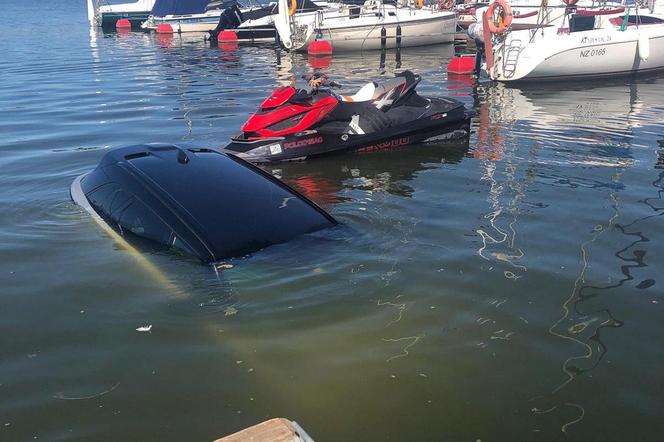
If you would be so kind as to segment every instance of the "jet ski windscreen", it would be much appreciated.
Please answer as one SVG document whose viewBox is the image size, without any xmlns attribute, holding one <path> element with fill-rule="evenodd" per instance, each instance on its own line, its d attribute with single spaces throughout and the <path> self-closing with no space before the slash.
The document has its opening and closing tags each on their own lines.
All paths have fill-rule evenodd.
<svg viewBox="0 0 664 442">
<path fill-rule="evenodd" d="M 208 262 L 246 255 L 272 244 L 284 242 L 301 234 L 332 226 L 337 222 L 320 207 L 266 172 L 232 155 L 208 149 L 184 148 L 172 145 L 140 145 L 116 150 L 107 154 L 96 169 L 81 179 L 81 189 L 90 204 L 98 214 L 121 233 L 128 232 L 167 245 L 181 248 Z"/>
</svg>

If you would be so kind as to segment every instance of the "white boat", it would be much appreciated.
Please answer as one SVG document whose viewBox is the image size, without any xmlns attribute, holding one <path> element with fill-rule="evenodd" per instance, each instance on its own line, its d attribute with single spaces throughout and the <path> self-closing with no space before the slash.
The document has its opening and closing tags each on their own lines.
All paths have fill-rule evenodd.
<svg viewBox="0 0 664 442">
<path fill-rule="evenodd" d="M 635 15 L 623 26 L 624 18 L 629 9 L 600 10 L 596 9 L 583 10 L 577 9 L 558 20 L 532 30 L 508 31 L 497 39 L 486 67 L 490 79 L 506 82 L 533 80 L 560 80 L 564 79 L 608 77 L 664 69 L 664 21 L 653 14 L 640 16 Z"/>
<path fill-rule="evenodd" d="M 513 16 L 512 30 L 528 29 L 549 21 L 557 15 L 563 14 L 565 6 L 561 0 L 554 0 L 547 2 L 547 6 L 543 9 L 537 1 L 533 0 L 514 0 L 510 2 Z M 486 11 L 489 3 L 485 2 L 479 2 L 475 3 L 466 3 L 457 5 L 455 9 L 458 14 L 458 24 L 462 29 L 467 29 L 471 24 L 481 22 L 482 13 Z"/>
<path fill-rule="evenodd" d="M 398 47 L 410 47 L 453 42 L 456 28 L 456 12 L 426 7 L 418 7 L 411 2 L 404 5 L 390 4 L 377 0 L 368 0 L 361 6 L 343 4 L 335 11 L 320 11 L 289 16 L 287 0 L 279 0 L 279 13 L 275 21 L 281 44 L 288 50 L 305 51 L 314 40 L 322 38 L 330 42 L 335 52 L 344 51 L 387 49 Z"/>
<path fill-rule="evenodd" d="M 108 3 L 103 0 L 87 0 L 87 6 L 88 20 L 92 26 L 100 26 L 105 29 L 114 29 L 118 19 L 128 19 L 133 27 L 137 27 L 148 18 L 156 0 L 137 0 L 130 3 L 114 4 Z"/>
<path fill-rule="evenodd" d="M 211 31 L 216 28 L 222 14 L 224 10 L 209 10 L 202 13 L 194 14 L 177 15 L 171 14 L 159 17 L 155 16 L 151 16 L 142 24 L 142 28 L 149 31 L 156 31 L 160 26 L 165 24 L 171 26 L 172 32 L 179 33 L 206 33 Z M 243 16 L 252 16 L 256 18 L 244 20 L 238 28 L 250 28 L 256 31 L 260 28 L 264 28 L 265 32 L 257 33 L 256 40 L 269 40 L 274 41 L 276 33 L 273 23 L 274 21 L 271 11 L 263 7 L 258 7 L 254 8 L 241 8 L 240 10 Z"/>
<path fill-rule="evenodd" d="M 188 0 L 178 4 L 179 10 L 174 13 L 160 7 L 161 0 L 157 0 L 157 6 L 146 22 L 142 24 L 143 29 L 154 31 L 162 24 L 169 24 L 174 33 L 188 33 L 192 32 L 205 33 L 214 30 L 217 26 L 221 16 L 229 5 L 236 2 L 215 2 L 214 7 L 209 8 L 206 0 Z M 277 11 L 275 2 L 265 6 L 259 5 L 246 7 L 238 4 L 243 20 L 236 32 L 240 40 L 265 41 L 275 41 L 276 35 L 276 30 L 274 26 L 274 18 Z M 299 0 L 297 7 L 296 14 L 315 11 L 330 7 L 327 2 L 314 2 L 310 0 Z M 183 9 L 183 4 L 188 5 L 187 9 Z M 171 6 L 171 2 L 165 2 L 167 6 Z M 178 13 L 183 10 L 189 13 Z"/>
<path fill-rule="evenodd" d="M 512 20 L 511 29 L 515 30 L 530 29 L 551 24 L 561 20 L 565 15 L 567 6 L 563 0 L 555 0 L 547 1 L 544 5 L 536 0 L 513 0 L 509 2 L 512 12 Z M 489 2 L 478 2 L 459 4 L 455 8 L 458 14 L 458 24 L 461 28 L 466 29 L 473 23 L 481 23 L 482 14 L 488 9 Z M 580 9 L 596 9 L 600 8 L 609 9 L 615 9 L 624 6 L 619 1 L 597 0 L 579 0 L 575 6 Z"/>
</svg>

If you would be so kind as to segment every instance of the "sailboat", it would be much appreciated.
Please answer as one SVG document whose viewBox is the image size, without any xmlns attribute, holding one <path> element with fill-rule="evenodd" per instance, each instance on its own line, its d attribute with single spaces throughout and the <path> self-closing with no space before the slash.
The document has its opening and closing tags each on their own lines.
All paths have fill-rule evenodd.
<svg viewBox="0 0 664 442">
<path fill-rule="evenodd" d="M 266 6 L 259 5 L 251 6 L 244 6 L 233 0 L 226 1 L 192 0 L 181 0 L 174 4 L 172 0 L 157 0 L 150 16 L 141 28 L 148 30 L 156 31 L 160 25 L 169 25 L 173 33 L 191 33 L 196 32 L 203 33 L 217 31 L 221 16 L 231 10 L 238 12 L 241 22 L 237 27 L 232 29 L 239 41 L 264 42 L 276 42 L 277 34 L 274 24 L 274 20 L 278 11 L 278 5 L 272 3 Z M 327 2 L 319 1 L 315 3 L 310 0 L 299 0 L 294 14 L 318 11 L 330 7 Z"/>
<path fill-rule="evenodd" d="M 280 42 L 285 49 L 296 51 L 306 51 L 311 43 L 318 39 L 325 39 L 331 43 L 335 52 L 342 51 L 372 50 L 419 46 L 453 42 L 456 28 L 456 13 L 449 10 L 442 10 L 437 7 L 424 6 L 424 0 L 405 0 L 405 3 L 398 4 L 387 0 L 367 0 L 362 6 L 342 4 L 335 10 L 326 10 L 292 15 L 294 0 L 279 0 L 279 13 L 275 20 L 275 25 L 279 34 Z"/>
<path fill-rule="evenodd" d="M 582 8 L 575 5 L 574 0 L 566 0 L 571 4 L 560 19 L 530 30 L 506 31 L 489 35 L 485 32 L 485 44 L 487 51 L 486 69 L 491 79 L 506 82 L 536 80 L 557 80 L 583 78 L 611 77 L 664 69 L 664 18 L 657 8 L 664 6 L 660 4 L 648 11 L 625 6 L 617 8 Z M 488 17 L 483 26 L 489 27 Z"/>
<path fill-rule="evenodd" d="M 155 3 L 155 0 L 137 0 L 131 3 L 113 4 L 107 4 L 102 0 L 87 0 L 87 6 L 88 20 L 92 26 L 100 26 L 104 29 L 115 29 L 116 22 L 121 19 L 127 19 L 131 23 L 132 27 L 137 27 L 148 18 Z"/>
</svg>

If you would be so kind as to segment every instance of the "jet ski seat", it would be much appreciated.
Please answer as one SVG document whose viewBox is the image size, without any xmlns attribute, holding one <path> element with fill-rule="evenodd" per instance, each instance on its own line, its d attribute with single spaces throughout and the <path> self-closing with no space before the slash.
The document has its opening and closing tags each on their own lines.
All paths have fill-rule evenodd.
<svg viewBox="0 0 664 442">
<path fill-rule="evenodd" d="M 373 99 L 376 91 L 376 82 L 371 82 L 373 83 L 368 83 L 358 90 L 354 95 L 350 96 L 344 96 L 345 101 L 356 102 L 369 101 Z"/>
<path fill-rule="evenodd" d="M 352 96 L 343 96 L 344 101 L 353 102 L 372 101 L 377 99 L 383 95 L 388 93 L 393 90 L 400 88 L 397 97 L 406 91 L 413 88 L 420 81 L 420 77 L 415 75 L 409 71 L 404 71 L 393 78 L 378 82 L 368 83 L 361 88 Z M 386 97 L 393 99 L 396 97 Z"/>
</svg>

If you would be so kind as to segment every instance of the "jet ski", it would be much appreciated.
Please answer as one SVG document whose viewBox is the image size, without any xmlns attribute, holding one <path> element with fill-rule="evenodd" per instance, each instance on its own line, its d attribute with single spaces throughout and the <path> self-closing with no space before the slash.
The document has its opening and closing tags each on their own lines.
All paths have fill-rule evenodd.
<svg viewBox="0 0 664 442">
<path fill-rule="evenodd" d="M 117 149 L 105 155 L 95 169 L 77 178 L 70 188 L 71 198 L 106 228 L 110 227 L 123 237 L 130 239 L 134 237 L 151 240 L 168 248 L 178 249 L 199 258 L 202 262 L 214 262 L 251 253 L 270 245 L 285 242 L 299 235 L 337 225 L 335 219 L 317 205 L 276 178 L 257 167 L 232 155 L 211 149 L 186 147 L 168 144 L 146 144 Z"/>
<path fill-rule="evenodd" d="M 260 106 L 241 128 L 242 132 L 233 137 L 225 149 L 251 162 L 262 163 L 296 160 L 349 151 L 368 152 L 393 148 L 415 143 L 438 141 L 453 134 L 468 134 L 471 112 L 459 101 L 448 97 L 426 98 L 419 95 L 415 90 L 422 77 L 409 71 L 405 71 L 386 81 L 368 83 L 352 96 L 341 96 L 330 88 L 340 86 L 323 75 L 316 74 L 309 79 L 309 88 L 299 90 L 292 86 L 280 86 Z"/>
</svg>

